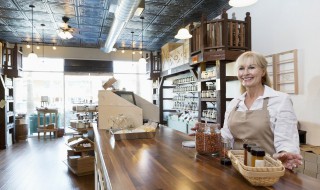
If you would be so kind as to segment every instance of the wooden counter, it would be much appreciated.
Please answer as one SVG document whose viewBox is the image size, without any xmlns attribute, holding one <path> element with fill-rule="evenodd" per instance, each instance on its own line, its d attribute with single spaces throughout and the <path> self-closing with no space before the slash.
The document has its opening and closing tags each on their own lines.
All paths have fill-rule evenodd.
<svg viewBox="0 0 320 190">
<path fill-rule="evenodd" d="M 113 137 L 104 130 L 94 128 L 96 147 L 96 158 L 101 180 L 103 178 L 109 189 L 118 190 L 133 190 L 137 189 L 150 190 L 181 190 L 222 189 L 279 189 L 284 190 L 309 189 L 307 190 L 319 189 L 320 185 L 320 180 L 315 179 L 300 173 L 296 174 L 289 171 L 272 187 L 254 187 L 248 182 L 231 166 L 224 166 L 220 165 L 219 159 L 206 156 L 197 155 L 195 148 L 185 148 L 181 146 L 181 142 L 185 140 L 191 140 L 194 138 L 166 127 L 160 127 L 154 139 L 127 140 L 115 141 Z"/>
</svg>

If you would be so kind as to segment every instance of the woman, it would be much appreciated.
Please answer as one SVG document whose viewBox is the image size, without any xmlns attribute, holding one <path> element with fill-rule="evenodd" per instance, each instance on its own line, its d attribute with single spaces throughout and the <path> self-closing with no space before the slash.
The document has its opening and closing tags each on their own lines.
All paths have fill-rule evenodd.
<svg viewBox="0 0 320 190">
<path fill-rule="evenodd" d="M 267 61 L 263 55 L 255 52 L 245 52 L 237 59 L 236 64 L 238 71 L 238 78 L 241 84 L 241 96 L 232 100 L 228 106 L 225 115 L 224 127 L 220 130 L 223 138 L 231 139 L 235 149 L 241 149 L 244 143 L 254 143 L 263 148 L 268 153 L 281 160 L 286 168 L 291 169 L 301 164 L 302 157 L 299 153 L 299 139 L 297 127 L 297 121 L 289 95 L 272 89 L 267 72 Z"/>
</svg>

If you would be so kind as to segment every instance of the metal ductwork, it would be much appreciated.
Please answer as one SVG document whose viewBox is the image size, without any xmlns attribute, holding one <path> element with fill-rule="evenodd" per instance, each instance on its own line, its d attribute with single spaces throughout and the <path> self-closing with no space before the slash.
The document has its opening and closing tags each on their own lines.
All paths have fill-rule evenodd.
<svg viewBox="0 0 320 190">
<path fill-rule="evenodd" d="M 114 45 L 123 28 L 127 22 L 131 19 L 135 12 L 141 0 L 120 0 L 120 2 L 115 11 L 114 20 L 111 27 L 110 28 L 108 36 L 104 45 L 104 46 L 100 49 L 106 53 L 107 53 L 111 52 Z"/>
</svg>

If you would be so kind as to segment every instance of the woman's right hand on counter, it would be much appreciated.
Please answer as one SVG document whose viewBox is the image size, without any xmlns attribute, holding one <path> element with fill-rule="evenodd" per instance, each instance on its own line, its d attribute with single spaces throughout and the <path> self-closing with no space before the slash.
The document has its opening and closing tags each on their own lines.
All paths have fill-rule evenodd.
<svg viewBox="0 0 320 190">
<path fill-rule="evenodd" d="M 275 159 L 279 159 L 281 161 L 285 168 L 292 170 L 294 168 L 299 167 L 297 166 L 302 165 L 302 159 L 303 159 L 301 155 L 299 154 L 292 153 L 288 152 L 281 152 L 273 155 L 273 156 Z"/>
</svg>

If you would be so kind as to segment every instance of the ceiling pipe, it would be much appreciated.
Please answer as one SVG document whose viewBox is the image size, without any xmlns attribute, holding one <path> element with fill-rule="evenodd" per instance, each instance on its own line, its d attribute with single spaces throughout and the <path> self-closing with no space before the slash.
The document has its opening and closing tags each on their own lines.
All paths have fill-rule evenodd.
<svg viewBox="0 0 320 190">
<path fill-rule="evenodd" d="M 100 48 L 103 52 L 107 53 L 111 52 L 116 41 L 126 23 L 131 19 L 135 12 L 141 0 L 121 0 L 114 14 L 114 20 L 111 27 L 110 28 L 108 36 L 104 45 L 102 48 Z"/>
</svg>

